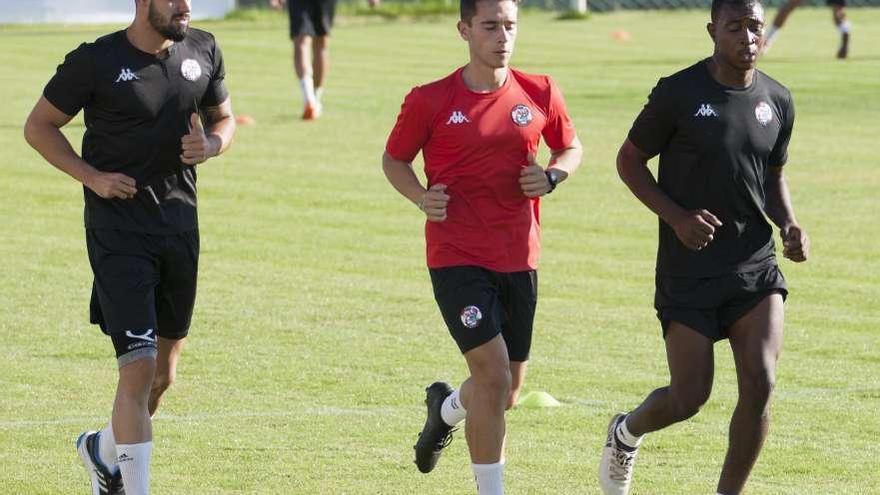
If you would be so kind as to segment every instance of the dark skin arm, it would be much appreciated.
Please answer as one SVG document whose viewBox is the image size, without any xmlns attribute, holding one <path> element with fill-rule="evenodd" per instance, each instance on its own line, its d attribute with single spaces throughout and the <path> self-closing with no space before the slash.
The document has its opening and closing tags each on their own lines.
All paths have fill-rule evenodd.
<svg viewBox="0 0 880 495">
<path fill-rule="evenodd" d="M 617 159 L 617 167 L 620 178 L 642 203 L 673 228 L 679 240 L 689 249 L 700 250 L 707 246 L 714 238 L 715 229 L 723 224 L 714 214 L 704 209 L 694 210 L 686 210 L 676 203 L 660 188 L 647 165 L 652 156 L 645 153 L 627 139 L 620 148 Z"/>
<path fill-rule="evenodd" d="M 771 167 L 768 171 L 766 187 L 766 213 L 773 223 L 779 227 L 783 245 L 783 256 L 795 262 L 805 262 L 809 255 L 810 241 L 805 231 L 799 225 L 794 214 L 787 182 L 784 176 L 783 167 Z"/>
</svg>

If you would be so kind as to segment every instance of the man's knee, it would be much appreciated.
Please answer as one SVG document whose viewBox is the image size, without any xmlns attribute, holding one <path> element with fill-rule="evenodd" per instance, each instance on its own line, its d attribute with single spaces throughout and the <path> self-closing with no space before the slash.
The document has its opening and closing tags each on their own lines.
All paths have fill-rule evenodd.
<svg viewBox="0 0 880 495">
<path fill-rule="evenodd" d="M 491 394 L 492 397 L 508 401 L 510 397 L 512 378 L 508 366 L 504 363 L 499 363 L 496 365 L 490 365 L 482 366 L 474 371 L 472 377 L 474 384 L 480 388 L 484 394 Z"/>
<path fill-rule="evenodd" d="M 505 410 L 509 410 L 515 406 L 518 400 L 518 398 L 521 392 L 522 388 L 521 386 L 512 386 L 508 394 L 506 406 L 505 405 Z"/>
<path fill-rule="evenodd" d="M 672 412 L 676 421 L 682 421 L 690 418 L 696 415 L 708 400 L 711 393 L 711 385 L 701 385 L 701 386 L 682 391 L 675 391 L 671 394 L 672 400 Z"/>
<path fill-rule="evenodd" d="M 775 375 L 771 370 L 763 369 L 749 374 L 741 380 L 740 389 L 740 403 L 749 407 L 755 411 L 763 414 L 767 413 L 769 403 L 776 384 Z"/>
<path fill-rule="evenodd" d="M 176 379 L 176 373 L 172 371 L 173 372 L 157 373 L 155 376 L 152 384 L 151 393 L 153 395 L 160 395 L 169 389 Z"/>
<path fill-rule="evenodd" d="M 117 391 L 117 395 L 124 399 L 140 401 L 145 399 L 148 395 L 155 377 L 156 371 L 156 360 L 154 356 L 150 355 L 144 355 L 121 366 L 119 370 L 119 379 Z"/>
</svg>

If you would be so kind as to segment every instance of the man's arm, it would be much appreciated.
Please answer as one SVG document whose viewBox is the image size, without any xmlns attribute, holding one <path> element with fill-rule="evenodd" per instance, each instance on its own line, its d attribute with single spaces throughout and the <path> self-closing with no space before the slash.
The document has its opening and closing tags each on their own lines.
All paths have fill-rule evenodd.
<svg viewBox="0 0 880 495">
<path fill-rule="evenodd" d="M 412 202 L 427 215 L 429 221 L 439 222 L 446 219 L 446 206 L 450 197 L 445 193 L 446 185 L 436 184 L 427 190 L 421 184 L 412 167 L 411 163 L 398 160 L 385 152 L 382 158 L 384 174 L 391 185 L 402 195 Z"/>
<path fill-rule="evenodd" d="M 556 171 L 557 185 L 567 179 L 580 165 L 583 153 L 582 145 L 579 138 L 575 135 L 568 147 L 558 150 L 552 150 L 550 160 L 546 170 L 552 169 Z M 535 158 L 532 154 L 528 159 L 530 164 L 521 170 L 519 182 L 524 194 L 531 198 L 543 196 L 553 190 L 545 173 L 545 169 L 537 163 Z"/>
<path fill-rule="evenodd" d="M 648 168 L 647 163 L 651 156 L 641 151 L 628 138 L 620 148 L 617 159 L 617 168 L 619 176 L 637 198 L 647 207 L 665 222 L 673 228 L 680 241 L 689 249 L 700 250 L 714 239 L 715 229 L 723 224 L 708 210 L 697 210 L 687 211 L 670 198 L 659 186 Z"/>
<path fill-rule="evenodd" d="M 44 97 L 41 97 L 27 118 L 24 129 L 24 136 L 27 142 L 51 164 L 80 182 L 103 198 L 117 198 L 128 199 L 133 197 L 137 192 L 135 180 L 123 174 L 100 172 L 78 156 L 67 139 L 59 129 L 65 125 L 73 118 L 58 109 Z"/>
<path fill-rule="evenodd" d="M 182 149 L 181 162 L 192 166 L 203 162 L 210 158 L 221 154 L 227 150 L 231 143 L 236 129 L 236 124 L 232 110 L 231 99 L 227 98 L 221 105 L 203 108 L 208 126 L 207 131 L 203 126 L 198 114 L 191 114 L 190 132 L 181 139 Z"/>
<path fill-rule="evenodd" d="M 779 227 L 783 245 L 783 256 L 795 262 L 802 262 L 806 260 L 809 254 L 809 238 L 806 233 L 799 225 L 795 217 L 791 202 L 791 198 L 787 182 L 784 176 L 783 167 L 770 167 L 768 171 L 766 190 L 766 215 Z"/>
</svg>

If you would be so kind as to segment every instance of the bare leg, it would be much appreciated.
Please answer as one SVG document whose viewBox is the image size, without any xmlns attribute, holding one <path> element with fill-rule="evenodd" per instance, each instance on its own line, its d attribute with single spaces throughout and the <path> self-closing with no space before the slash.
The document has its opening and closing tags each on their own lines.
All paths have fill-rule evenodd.
<svg viewBox="0 0 880 495">
<path fill-rule="evenodd" d="M 528 366 L 528 361 L 510 361 L 510 370 L 512 379 L 510 392 L 507 400 L 506 409 L 511 409 L 517 402 L 523 386 L 527 368 Z"/>
<path fill-rule="evenodd" d="M 149 415 L 152 417 L 156 412 L 159 406 L 162 396 L 173 383 L 176 377 L 176 371 L 179 358 L 185 344 L 186 339 L 172 340 L 159 337 L 158 348 L 158 354 L 156 360 L 156 369 L 150 392 L 148 407 Z"/>
<path fill-rule="evenodd" d="M 134 444 L 152 441 L 152 434 L 150 416 L 148 410 L 148 401 L 156 367 L 156 360 L 151 357 L 146 357 L 127 364 L 119 369 L 119 380 L 113 410 L 113 417 L 112 422 L 114 435 L 117 444 Z"/>
<path fill-rule="evenodd" d="M 783 27 L 789 16 L 801 3 L 802 0 L 790 0 L 781 7 L 774 18 L 772 26 L 773 25 L 777 30 Z"/>
<path fill-rule="evenodd" d="M 465 357 L 471 374 L 470 378 L 463 383 L 459 392 L 463 405 L 467 411 L 465 429 L 472 462 L 476 464 L 491 464 L 499 462 L 501 458 L 505 433 L 505 425 L 504 414 L 511 387 L 511 375 L 506 346 L 501 334 L 486 343 L 465 353 Z"/>
<path fill-rule="evenodd" d="M 833 20 L 838 30 L 841 34 L 841 43 L 836 58 L 843 59 L 847 58 L 850 38 L 850 25 L 846 17 L 845 7 L 841 5 L 832 5 Z"/>
<path fill-rule="evenodd" d="M 738 380 L 739 398 L 730 424 L 729 435 L 729 446 L 718 486 L 718 492 L 727 495 L 736 495 L 740 493 L 760 452 L 769 427 L 770 396 L 774 387 L 777 361 L 782 348 L 784 311 L 782 295 L 774 292 L 730 327 L 730 343 L 733 351 Z"/>
<path fill-rule="evenodd" d="M 708 399 L 712 388 L 714 369 L 713 341 L 695 331 L 677 322 L 671 322 L 666 335 L 666 350 L 670 376 L 670 385 L 656 389 L 634 410 L 627 416 L 626 423 L 627 427 L 632 434 L 638 436 L 661 429 L 694 416 Z"/>
<path fill-rule="evenodd" d="M 307 35 L 298 35 L 293 39 L 294 47 L 294 67 L 297 78 L 301 79 L 312 76 L 312 67 L 311 50 L 312 38 Z"/>
<path fill-rule="evenodd" d="M 329 68 L 329 36 L 317 36 L 314 40 L 312 47 L 314 75 L 314 86 L 316 89 L 323 88 L 324 81 Z"/>
</svg>

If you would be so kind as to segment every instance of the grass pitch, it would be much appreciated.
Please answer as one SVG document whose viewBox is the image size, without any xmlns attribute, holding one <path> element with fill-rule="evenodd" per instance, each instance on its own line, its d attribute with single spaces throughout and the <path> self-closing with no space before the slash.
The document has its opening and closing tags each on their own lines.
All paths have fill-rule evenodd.
<svg viewBox="0 0 880 495">
<path fill-rule="evenodd" d="M 459 436 L 431 475 L 419 475 L 412 463 L 412 447 L 423 420 L 423 387 L 437 378 L 459 383 L 466 369 L 435 308 L 424 263 L 421 215 L 385 183 L 378 161 L 403 97 L 411 86 L 445 76 L 467 59 L 449 16 L 422 23 L 343 17 L 332 37 L 333 65 L 326 92 L 326 114 L 320 121 L 303 124 L 283 14 L 199 25 L 216 33 L 225 53 L 235 111 L 255 117 L 258 125 L 241 128 L 229 154 L 200 166 L 202 252 L 199 297 L 191 336 L 175 385 L 155 421 L 154 492 L 158 494 L 444 494 L 474 492 L 464 441 Z M 596 465 L 609 415 L 632 407 L 667 378 L 662 344 L 651 306 L 657 223 L 616 178 L 613 157 L 655 81 L 711 53 L 703 11 L 613 13 L 581 22 L 556 22 L 549 13 L 522 15 L 515 66 L 554 75 L 564 92 L 587 153 L 581 171 L 545 202 L 540 298 L 532 362 L 525 390 L 547 390 L 565 405 L 554 409 L 518 409 L 509 413 L 508 492 L 515 494 L 597 494 Z M 791 291 L 770 436 L 746 491 L 751 494 L 880 494 L 880 413 L 880 261 L 875 213 L 880 183 L 876 150 L 880 124 L 880 10 L 853 9 L 853 58 L 842 63 L 833 58 L 837 40 L 826 8 L 798 10 L 760 67 L 792 89 L 798 114 L 787 171 L 799 220 L 813 237 L 813 259 L 802 265 L 781 261 Z M 20 137 L 24 119 L 56 65 L 70 49 L 119 26 L 0 27 L 4 111 L 0 119 L 0 216 L 3 228 L 0 279 L 0 393 L 0 494 L 85 494 L 87 481 L 73 449 L 79 432 L 100 426 L 109 416 L 116 375 L 111 343 L 86 321 L 91 278 L 85 252 L 80 187 L 42 161 Z M 735 402 L 735 379 L 728 347 L 718 344 L 716 383 L 711 401 L 694 420 L 649 437 L 639 458 L 633 494 L 712 494 L 725 450 L 727 422 Z M 79 117 L 65 131 L 78 148 L 83 130 Z M 612 33 L 623 28 L 633 36 L 630 42 L 614 42 Z"/>
</svg>

